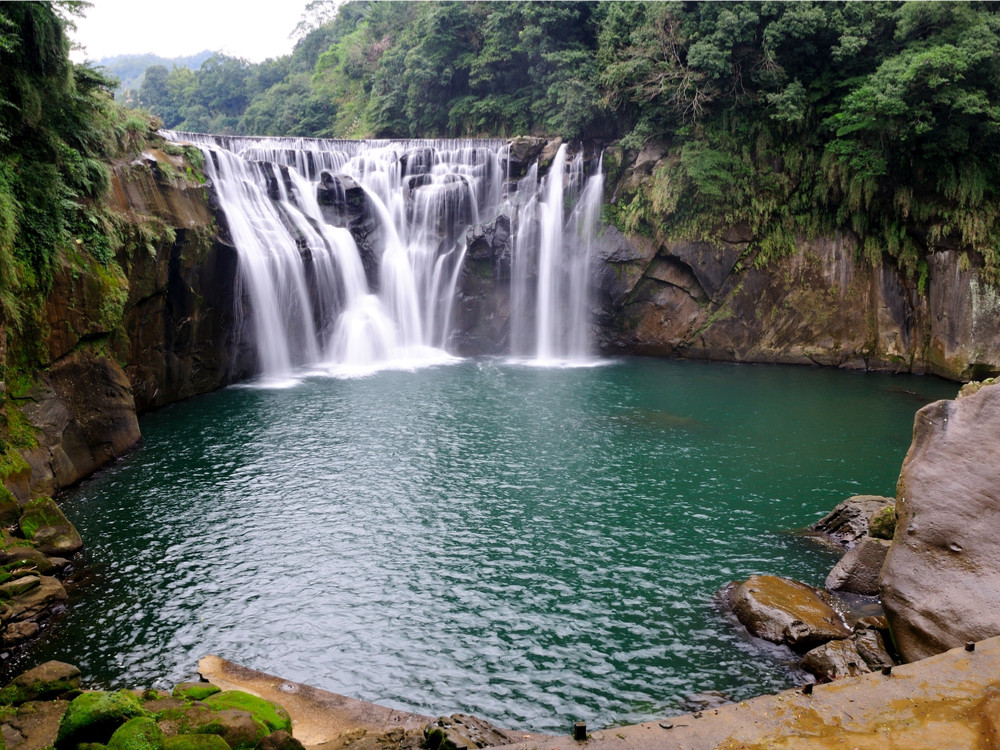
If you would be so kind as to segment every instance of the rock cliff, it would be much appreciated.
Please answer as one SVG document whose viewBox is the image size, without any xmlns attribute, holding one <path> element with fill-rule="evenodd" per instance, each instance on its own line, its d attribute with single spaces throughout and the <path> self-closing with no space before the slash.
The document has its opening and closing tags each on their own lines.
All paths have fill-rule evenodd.
<svg viewBox="0 0 1000 750">
<path fill-rule="evenodd" d="M 252 354 L 239 343 L 235 301 L 236 255 L 212 209 L 209 191 L 181 154 L 152 149 L 134 162 L 113 167 L 110 205 L 121 221 L 113 228 L 120 240 L 115 264 L 104 266 L 71 248 L 61 251 L 50 291 L 42 305 L 37 346 L 38 371 L 8 388 L 10 399 L 35 429 L 35 446 L 21 452 L 29 468 L 9 473 L 3 480 L 21 502 L 73 484 L 130 449 L 140 438 L 137 416 L 147 410 L 220 387 L 253 372 Z"/>
<path fill-rule="evenodd" d="M 983 378 L 1000 372 L 1000 293 L 980 279 L 975 259 L 948 246 L 931 246 L 925 280 L 909 278 L 886 257 L 877 267 L 859 260 L 858 240 L 851 234 L 798 238 L 794 253 L 761 264 L 751 248 L 752 232 L 747 225 L 722 226 L 704 241 L 625 235 L 614 226 L 605 228 L 595 272 L 598 340 L 604 352 L 688 357 L 713 360 L 804 364 L 934 374 L 957 380 Z M 648 178 L 658 155 L 645 153 L 631 156 L 618 180 L 609 182 L 609 200 L 614 200 L 615 192 Z"/>
<path fill-rule="evenodd" d="M 922 408 L 915 417 L 913 441 L 901 469 L 896 507 L 898 516 L 894 537 L 881 573 L 880 592 L 897 647 L 906 660 L 920 659 L 960 645 L 1000 634 L 1000 549 L 997 544 L 1000 497 L 1000 385 L 988 385 L 956 400 L 939 401 Z"/>
</svg>

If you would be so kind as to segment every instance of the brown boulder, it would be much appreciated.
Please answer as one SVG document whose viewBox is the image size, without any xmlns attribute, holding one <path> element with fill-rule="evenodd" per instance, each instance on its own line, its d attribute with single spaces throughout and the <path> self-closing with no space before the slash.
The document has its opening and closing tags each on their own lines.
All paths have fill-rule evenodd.
<svg viewBox="0 0 1000 750">
<path fill-rule="evenodd" d="M 787 578 L 763 575 L 750 577 L 744 582 L 737 582 L 728 586 L 725 594 L 734 613 L 751 634 L 772 642 L 786 644 L 799 651 L 808 650 L 827 641 L 847 638 L 850 634 L 840 615 L 831 607 L 832 598 L 828 593 Z"/>
<path fill-rule="evenodd" d="M 877 596 L 879 589 L 879 575 L 890 545 L 887 541 L 866 536 L 861 538 L 859 542 L 844 555 L 826 578 L 825 585 L 827 589 L 870 596 Z"/>
<path fill-rule="evenodd" d="M 1000 515 L 1000 385 L 989 385 L 959 400 L 934 402 L 917 412 L 912 443 L 903 464 L 898 485 L 896 532 L 882 571 L 880 593 L 898 649 L 906 660 L 915 660 L 1000 633 Z"/>
</svg>

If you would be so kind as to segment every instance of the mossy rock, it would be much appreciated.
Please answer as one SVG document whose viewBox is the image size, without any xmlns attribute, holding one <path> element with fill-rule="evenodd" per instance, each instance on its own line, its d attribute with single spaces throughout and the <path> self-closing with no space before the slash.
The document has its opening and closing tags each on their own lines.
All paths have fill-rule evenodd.
<svg viewBox="0 0 1000 750">
<path fill-rule="evenodd" d="M 289 714 L 284 708 L 243 691 L 231 690 L 217 693 L 204 700 L 205 704 L 218 711 L 233 709 L 247 711 L 257 720 L 263 723 L 270 732 L 281 730 L 291 732 L 291 720 Z"/>
<path fill-rule="evenodd" d="M 2 484 L 0 484 L 0 525 L 5 526 L 11 526 L 18 523 L 21 513 L 21 507 L 14 495 Z"/>
<path fill-rule="evenodd" d="M 49 575 L 55 566 L 43 553 L 36 549 L 26 546 L 16 546 L 5 551 L 3 569 L 8 572 L 21 569 L 35 570 L 43 575 Z"/>
<path fill-rule="evenodd" d="M 199 682 L 187 682 L 176 685 L 172 692 L 172 696 L 176 698 L 182 698 L 190 700 L 204 700 L 209 697 L 222 692 L 220 688 L 209 683 Z"/>
<path fill-rule="evenodd" d="M 165 738 L 164 746 L 163 750 L 230 750 L 229 746 L 221 736 L 214 734 L 182 734 Z"/>
<path fill-rule="evenodd" d="M 153 719 L 146 717 L 137 717 L 130 720 L 120 726 L 111 737 L 107 744 L 108 750 L 163 750 L 165 737 L 163 731 Z"/>
<path fill-rule="evenodd" d="M 76 697 L 70 704 L 61 722 L 55 745 L 57 750 L 70 749 L 82 742 L 93 742 L 106 743 L 118 728 L 128 720 L 146 715 L 136 695 L 128 691 L 116 692 L 89 692 Z"/>
<path fill-rule="evenodd" d="M 163 702 L 168 704 L 166 708 L 156 710 L 155 716 L 168 736 L 187 734 L 204 733 L 221 734 L 223 727 L 216 712 L 204 705 L 194 705 L 187 703 L 178 707 L 175 703 L 178 699 L 171 699 Z"/>
<path fill-rule="evenodd" d="M 82 539 L 75 528 L 51 499 L 42 497 L 31 501 L 24 506 L 20 519 L 20 527 L 25 538 L 37 542 L 40 551 L 48 555 L 71 555 L 83 548 Z"/>
<path fill-rule="evenodd" d="M 236 709 L 226 709 L 217 712 L 216 716 L 222 730 L 210 731 L 207 726 L 201 730 L 206 733 L 217 734 L 223 738 L 232 750 L 252 750 L 269 733 L 266 725 L 252 716 L 248 711 Z"/>
<path fill-rule="evenodd" d="M 897 518 L 894 505 L 887 505 L 872 515 L 869 521 L 869 535 L 875 538 L 891 540 L 894 535 Z"/>
<path fill-rule="evenodd" d="M 81 671 L 74 666 L 63 662 L 48 661 L 19 675 L 0 691 L 0 703 L 8 705 L 18 705 L 27 701 L 48 700 L 65 694 L 80 687 Z"/>
</svg>

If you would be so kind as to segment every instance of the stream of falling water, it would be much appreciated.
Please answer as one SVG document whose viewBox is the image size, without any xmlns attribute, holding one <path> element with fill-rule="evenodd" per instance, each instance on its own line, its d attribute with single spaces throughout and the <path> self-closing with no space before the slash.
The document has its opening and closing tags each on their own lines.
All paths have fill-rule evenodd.
<svg viewBox="0 0 1000 750">
<path fill-rule="evenodd" d="M 570 157 L 566 145 L 560 146 L 544 176 L 535 162 L 521 180 L 511 180 L 507 169 L 509 146 L 505 141 L 359 141 L 235 137 L 165 132 L 167 139 L 197 144 L 206 156 L 205 172 L 215 191 L 231 239 L 240 257 L 238 321 L 255 346 L 261 378 L 268 384 L 294 383 L 303 371 L 348 375 L 452 361 L 452 313 L 466 251 L 466 229 L 507 216 L 511 223 L 510 355 L 521 361 L 546 365 L 578 364 L 590 357 L 590 267 L 603 186 L 599 159 L 588 165 L 581 153 Z M 363 191 L 364 208 L 352 217 L 320 205 L 318 191 L 331 184 L 343 210 L 349 191 Z M 362 223 L 367 247 L 361 250 L 347 225 Z"/>
</svg>

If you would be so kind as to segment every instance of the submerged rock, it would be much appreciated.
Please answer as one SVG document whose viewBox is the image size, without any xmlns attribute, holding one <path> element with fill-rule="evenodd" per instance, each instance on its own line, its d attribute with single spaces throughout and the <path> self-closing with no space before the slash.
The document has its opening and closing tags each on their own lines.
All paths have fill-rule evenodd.
<svg viewBox="0 0 1000 750">
<path fill-rule="evenodd" d="M 751 634 L 775 643 L 786 644 L 799 651 L 804 651 L 831 640 L 847 638 L 851 632 L 831 604 L 833 600 L 828 593 L 794 580 L 776 576 L 758 575 L 730 585 L 723 593 L 739 620 Z"/>
<path fill-rule="evenodd" d="M 910 662 L 963 644 L 1000 634 L 1000 519 L 997 513 L 1000 499 L 1000 385 L 988 385 L 961 399 L 934 402 L 916 413 L 913 440 L 902 467 L 898 484 L 897 529 L 882 571 L 880 594 L 900 653 Z"/>
<path fill-rule="evenodd" d="M 892 498 L 870 495 L 857 495 L 849 498 L 841 502 L 827 515 L 812 525 L 812 529 L 826 535 L 841 545 L 852 546 L 861 538 L 868 535 L 871 518 L 883 510 L 886 506 L 895 503 Z"/>
</svg>

